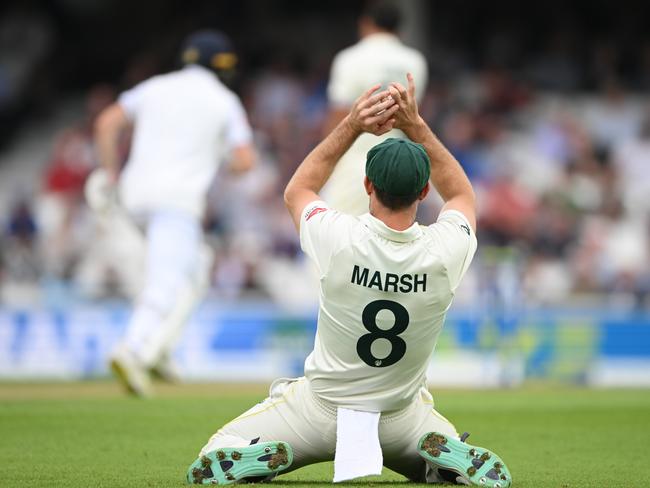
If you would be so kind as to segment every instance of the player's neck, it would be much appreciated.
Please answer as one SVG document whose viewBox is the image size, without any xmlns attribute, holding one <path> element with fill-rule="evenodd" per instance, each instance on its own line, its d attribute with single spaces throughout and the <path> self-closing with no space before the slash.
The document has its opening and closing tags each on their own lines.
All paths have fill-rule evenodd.
<svg viewBox="0 0 650 488">
<path fill-rule="evenodd" d="M 394 230 L 401 231 L 405 230 L 412 226 L 415 221 L 417 206 L 415 205 L 402 210 L 396 211 L 391 210 L 379 205 L 375 205 L 370 207 L 370 214 L 374 217 L 382 221 L 385 225 Z"/>
<path fill-rule="evenodd" d="M 370 22 L 362 22 L 359 26 L 359 38 L 363 39 L 369 36 L 377 34 L 396 35 L 395 33 L 381 28 Z"/>
</svg>

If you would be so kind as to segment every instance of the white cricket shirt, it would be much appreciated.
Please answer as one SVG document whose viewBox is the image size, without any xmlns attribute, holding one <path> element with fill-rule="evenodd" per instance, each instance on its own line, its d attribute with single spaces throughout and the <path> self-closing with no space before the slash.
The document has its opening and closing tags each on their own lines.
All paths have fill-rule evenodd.
<svg viewBox="0 0 650 488">
<path fill-rule="evenodd" d="M 477 246 L 476 237 L 464 215 L 457 211 L 444 211 L 430 227 L 415 224 L 403 231 L 393 230 L 370 214 L 354 217 L 331 209 L 323 201 L 315 201 L 306 207 L 301 217 L 300 238 L 303 251 L 315 261 L 320 277 L 319 315 L 314 350 L 305 361 L 305 375 L 316 395 L 337 406 L 364 411 L 384 412 L 399 409 L 408 405 L 426 381 L 425 372 L 458 284 L 469 266 Z"/>
<path fill-rule="evenodd" d="M 406 72 L 412 72 L 416 86 L 416 99 L 421 100 L 426 88 L 428 73 L 426 58 L 418 51 L 403 44 L 396 35 L 385 33 L 377 33 L 365 37 L 354 45 L 338 53 L 333 60 L 328 88 L 330 106 L 348 109 L 358 97 L 374 84 L 381 83 L 385 88 L 390 81 L 397 81 L 406 86 Z M 363 187 L 366 154 L 370 148 L 389 137 L 405 137 L 401 131 L 394 130 L 380 137 L 364 133 L 355 142 L 338 163 L 323 192 L 325 198 L 333 208 L 354 215 L 360 215 L 368 211 L 368 198 Z"/>
<path fill-rule="evenodd" d="M 200 217 L 204 209 L 206 193 L 222 160 L 233 148 L 251 143 L 252 135 L 243 106 L 237 96 L 224 85 L 211 71 L 196 65 L 189 65 L 181 70 L 154 77 L 121 94 L 118 101 L 135 126 L 129 159 L 121 177 L 120 192 L 124 205 L 132 212 L 144 212 L 164 208 L 180 209 Z"/>
</svg>

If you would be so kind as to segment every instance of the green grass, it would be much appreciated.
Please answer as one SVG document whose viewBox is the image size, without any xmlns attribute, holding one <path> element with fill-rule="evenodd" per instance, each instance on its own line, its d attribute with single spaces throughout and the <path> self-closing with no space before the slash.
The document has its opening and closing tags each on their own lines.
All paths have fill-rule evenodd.
<svg viewBox="0 0 650 488">
<path fill-rule="evenodd" d="M 197 385 L 159 389 L 160 397 L 146 401 L 124 397 L 114 384 L 101 382 L 76 384 L 0 384 L 0 487 L 48 486 L 55 487 L 182 487 L 185 470 L 210 435 L 221 425 L 264 397 L 265 388 L 249 386 Z M 438 410 L 451 420 L 458 428 L 472 433 L 470 442 L 488 447 L 505 459 L 513 475 L 515 488 L 556 487 L 560 488 L 603 487 L 637 488 L 650 486 L 650 480 L 645 471 L 650 440 L 650 391 L 622 390 L 595 390 L 541 387 L 502 391 L 443 391 L 434 393 Z M 331 462 L 301 469 L 276 479 L 270 486 L 298 486 L 329 483 L 333 474 Z M 372 477 L 345 486 L 406 484 L 404 478 L 386 470 L 381 477 Z"/>
</svg>

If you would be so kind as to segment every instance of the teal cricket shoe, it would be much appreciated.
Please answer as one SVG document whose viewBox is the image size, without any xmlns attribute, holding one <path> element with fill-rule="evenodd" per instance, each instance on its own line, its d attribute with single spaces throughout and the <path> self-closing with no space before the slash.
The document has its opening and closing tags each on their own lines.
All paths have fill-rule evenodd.
<svg viewBox="0 0 650 488">
<path fill-rule="evenodd" d="M 240 448 L 224 448 L 211 451 L 200 457 L 189 466 L 187 473 L 187 480 L 189 484 L 232 484 L 245 478 L 254 478 L 263 479 L 286 469 L 290 466 L 293 460 L 293 453 L 289 444 L 285 442 L 270 441 L 272 442 L 263 442 Z"/>
<path fill-rule="evenodd" d="M 483 486 L 487 488 L 509 488 L 512 483 L 512 476 L 502 459 L 494 453 L 486 449 L 470 445 L 463 441 L 470 435 L 466 433 L 459 440 L 434 431 L 423 436 L 418 443 L 418 453 L 431 465 L 438 468 L 440 474 L 451 474 L 449 481 L 468 485 Z"/>
</svg>

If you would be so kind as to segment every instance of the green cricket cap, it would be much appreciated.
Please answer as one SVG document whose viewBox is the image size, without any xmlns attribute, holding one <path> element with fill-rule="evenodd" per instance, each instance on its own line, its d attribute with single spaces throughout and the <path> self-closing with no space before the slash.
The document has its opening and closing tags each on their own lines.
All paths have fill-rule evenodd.
<svg viewBox="0 0 650 488">
<path fill-rule="evenodd" d="M 417 143 L 403 139 L 389 138 L 368 150 L 366 162 L 366 175 L 375 187 L 391 195 L 398 196 L 407 196 L 419 193 L 426 185 L 430 177 L 430 160 L 423 146 Z"/>
</svg>

